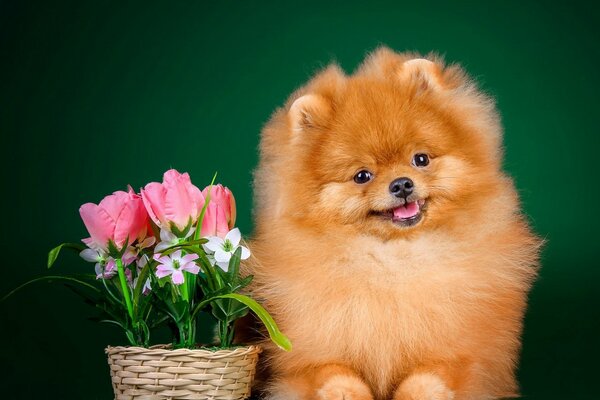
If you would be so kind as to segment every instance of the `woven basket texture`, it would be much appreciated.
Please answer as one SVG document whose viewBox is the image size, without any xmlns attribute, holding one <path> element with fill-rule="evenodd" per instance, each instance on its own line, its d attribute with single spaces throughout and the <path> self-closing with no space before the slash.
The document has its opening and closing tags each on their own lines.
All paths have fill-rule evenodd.
<svg viewBox="0 0 600 400">
<path fill-rule="evenodd" d="M 150 400 L 183 399 L 230 400 L 246 399 L 250 396 L 258 355 L 261 351 L 260 347 L 253 346 L 214 351 L 202 349 L 171 349 L 167 346 L 154 346 L 150 348 L 132 347 L 109 347 L 106 350 L 116 400 Z"/>
</svg>

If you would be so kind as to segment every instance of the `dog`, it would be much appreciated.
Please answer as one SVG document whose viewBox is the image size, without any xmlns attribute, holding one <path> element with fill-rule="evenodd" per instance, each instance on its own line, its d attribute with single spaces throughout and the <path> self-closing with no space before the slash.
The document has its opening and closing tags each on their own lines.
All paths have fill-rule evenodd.
<svg viewBox="0 0 600 400">
<path fill-rule="evenodd" d="M 255 233 L 251 244 L 255 260 L 244 267 L 255 277 L 251 289 L 293 342 L 292 352 L 281 351 L 267 340 L 259 342 L 265 350 L 263 361 L 269 377 L 263 389 L 267 399 L 374 400 L 441 400 L 492 399 L 518 396 L 518 387 L 515 376 L 527 295 L 537 273 L 541 240 L 533 233 L 523 215 L 513 182 L 502 170 L 502 128 L 494 102 L 456 65 L 446 65 L 438 56 L 398 53 L 383 47 L 371 53 L 353 74 L 347 75 L 335 64 L 328 66 L 290 96 L 286 104 L 276 111 L 262 131 L 259 164 L 255 173 Z"/>
</svg>

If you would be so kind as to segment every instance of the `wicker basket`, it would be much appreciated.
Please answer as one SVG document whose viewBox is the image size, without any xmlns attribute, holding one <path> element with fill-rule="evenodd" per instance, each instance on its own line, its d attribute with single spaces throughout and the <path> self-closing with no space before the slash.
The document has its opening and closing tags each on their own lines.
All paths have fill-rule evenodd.
<svg viewBox="0 0 600 400">
<path fill-rule="evenodd" d="M 242 347 L 232 349 L 213 351 L 202 349 L 171 349 L 167 346 L 154 346 L 150 348 L 132 347 L 107 347 L 106 351 L 116 400 L 132 400 L 196 399 L 219 400 L 232 400 L 245 399 L 250 396 L 251 387 L 259 354 L 262 350 L 256 346 Z"/>
</svg>

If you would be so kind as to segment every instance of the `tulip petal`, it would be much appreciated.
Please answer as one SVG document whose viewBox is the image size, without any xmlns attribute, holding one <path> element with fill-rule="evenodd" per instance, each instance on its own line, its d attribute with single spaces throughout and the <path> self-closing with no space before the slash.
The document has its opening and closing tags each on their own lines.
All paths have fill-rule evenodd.
<svg viewBox="0 0 600 400">
<path fill-rule="evenodd" d="M 194 185 L 190 183 L 191 184 L 186 186 L 188 194 L 195 205 L 195 212 L 192 218 L 195 221 L 199 216 L 203 207 L 205 202 L 205 198 L 199 188 Z"/>
<path fill-rule="evenodd" d="M 151 182 L 144 187 L 141 191 L 141 194 L 144 205 L 150 217 L 159 227 L 168 226 L 168 222 L 165 216 L 164 206 L 165 190 L 162 184 L 155 182 Z"/>
<path fill-rule="evenodd" d="M 130 244 L 136 240 L 146 236 L 148 224 L 148 215 L 143 204 L 142 198 L 135 194 L 135 197 L 130 200 L 127 208 L 132 210 L 132 215 L 127 218 L 120 218 L 117 224 L 117 228 L 115 230 L 115 236 L 122 222 L 125 226 L 124 227 L 128 232 L 124 239 L 129 238 Z"/>
<path fill-rule="evenodd" d="M 100 207 L 104 209 L 110 216 L 115 223 L 121 213 L 124 206 L 130 198 L 130 194 L 126 192 L 122 191 L 117 191 L 103 198 L 98 205 Z"/>
<path fill-rule="evenodd" d="M 208 205 L 205 212 L 202 223 L 201 232 L 201 237 L 216 236 L 217 234 L 217 230 L 216 228 L 217 224 L 216 219 L 217 209 L 217 205 L 211 202 L 210 201 Z"/>
<path fill-rule="evenodd" d="M 215 205 L 223 210 L 223 217 L 224 222 L 227 226 L 227 231 L 220 229 L 223 234 L 219 236 L 224 236 L 227 232 L 235 226 L 236 214 L 236 204 L 232 192 L 227 187 L 223 187 L 220 183 L 212 186 L 208 186 L 201 192 L 206 199 L 210 189 L 210 203 Z M 213 236 L 215 233 L 211 233 Z"/>
<path fill-rule="evenodd" d="M 95 250 L 100 250 L 93 239 L 90 237 L 91 238 L 87 238 L 80 240 L 87 246 Z"/>
<path fill-rule="evenodd" d="M 230 230 L 226 212 L 225 208 L 220 205 L 216 207 L 216 235 L 220 237 L 225 237 Z"/>
<path fill-rule="evenodd" d="M 163 179 L 163 186 L 166 190 L 164 201 L 164 205 L 165 215 L 168 220 L 174 223 L 181 231 L 186 227 L 190 219 L 195 220 L 197 217 L 197 208 L 188 191 L 188 187 L 192 185 L 188 173 L 181 174 L 173 169 L 165 172 Z"/>
<path fill-rule="evenodd" d="M 99 206 L 92 203 L 86 203 L 80 207 L 79 212 L 86 228 L 90 234 L 92 242 L 97 248 L 106 249 L 108 244 L 109 239 L 111 239 L 115 228 L 115 222 L 105 210 Z"/>
<path fill-rule="evenodd" d="M 231 229 L 235 226 L 236 216 L 236 204 L 235 199 L 232 193 L 227 189 L 229 193 L 229 211 L 230 215 L 229 220 L 229 229 Z"/>
<path fill-rule="evenodd" d="M 127 240 L 129 240 L 129 244 L 135 240 L 136 228 L 136 224 L 138 224 L 135 219 L 136 217 L 136 211 L 135 204 L 129 201 L 123 208 L 116 221 L 116 224 L 113 236 L 113 241 L 120 250 Z"/>
</svg>

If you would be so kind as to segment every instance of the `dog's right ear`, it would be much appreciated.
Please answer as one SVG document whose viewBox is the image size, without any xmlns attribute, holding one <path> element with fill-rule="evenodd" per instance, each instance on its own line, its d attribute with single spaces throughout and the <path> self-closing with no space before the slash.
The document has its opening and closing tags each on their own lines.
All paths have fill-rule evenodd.
<svg viewBox="0 0 600 400">
<path fill-rule="evenodd" d="M 290 101 L 291 103 L 288 109 L 288 118 L 291 129 L 293 133 L 315 129 L 321 129 L 326 127 L 329 123 L 333 113 L 335 99 L 344 86 L 346 80 L 346 76 L 339 66 L 335 64 L 331 64 L 319 73 L 300 91 L 295 94 Z"/>
<path fill-rule="evenodd" d="M 323 127 L 327 124 L 331 111 L 331 104 L 323 96 L 316 94 L 305 94 L 294 101 L 289 109 L 288 116 L 291 129 L 294 132 L 300 132 Z"/>
</svg>

